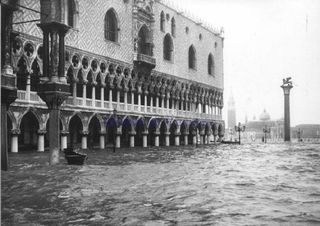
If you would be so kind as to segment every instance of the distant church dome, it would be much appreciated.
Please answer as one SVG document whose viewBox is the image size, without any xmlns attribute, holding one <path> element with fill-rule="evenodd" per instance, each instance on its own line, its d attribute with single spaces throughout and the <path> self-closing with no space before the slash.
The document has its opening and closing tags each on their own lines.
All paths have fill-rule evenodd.
<svg viewBox="0 0 320 226">
<path fill-rule="evenodd" d="M 266 121 L 270 120 L 270 117 L 269 113 L 267 113 L 265 109 L 264 110 L 260 115 L 259 119 L 262 121 Z"/>
</svg>

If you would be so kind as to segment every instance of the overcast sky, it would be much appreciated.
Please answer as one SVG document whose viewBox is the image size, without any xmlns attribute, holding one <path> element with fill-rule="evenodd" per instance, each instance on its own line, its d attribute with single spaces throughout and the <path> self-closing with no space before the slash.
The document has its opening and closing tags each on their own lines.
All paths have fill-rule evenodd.
<svg viewBox="0 0 320 226">
<path fill-rule="evenodd" d="M 237 121 L 244 122 L 246 113 L 250 121 L 255 115 L 257 119 L 264 109 L 268 111 L 272 119 L 278 119 L 283 117 L 283 103 L 282 78 L 292 77 L 294 87 L 291 91 L 290 101 L 291 105 L 291 126 L 307 123 L 315 123 L 320 124 L 320 0 L 171 0 L 214 26 L 224 27 L 225 33 L 224 58 L 224 73 L 225 89 L 224 93 L 225 105 L 223 114 L 226 121 L 227 103 L 230 93 L 233 92 L 237 110 Z"/>
</svg>

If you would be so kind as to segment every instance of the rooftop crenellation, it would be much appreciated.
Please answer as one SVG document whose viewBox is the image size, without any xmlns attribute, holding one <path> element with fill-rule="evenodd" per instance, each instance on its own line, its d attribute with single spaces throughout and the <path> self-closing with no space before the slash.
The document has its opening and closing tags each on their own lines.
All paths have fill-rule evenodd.
<svg viewBox="0 0 320 226">
<path fill-rule="evenodd" d="M 222 27 L 216 27 L 214 26 L 210 23 L 197 16 L 188 10 L 187 10 L 181 6 L 182 5 L 176 3 L 171 0 L 156 0 L 156 2 L 160 3 L 170 8 L 175 11 L 179 14 L 194 22 L 196 24 L 208 30 L 216 35 L 217 35 L 223 38 L 224 36 L 224 28 Z"/>
</svg>

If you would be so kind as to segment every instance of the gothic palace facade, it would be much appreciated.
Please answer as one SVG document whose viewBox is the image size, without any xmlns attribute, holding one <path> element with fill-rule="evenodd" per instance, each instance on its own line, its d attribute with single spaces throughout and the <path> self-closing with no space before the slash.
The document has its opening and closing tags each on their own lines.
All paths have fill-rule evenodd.
<svg viewBox="0 0 320 226">
<path fill-rule="evenodd" d="M 69 85 L 71 94 L 63 104 L 61 110 L 61 147 L 64 148 L 71 145 L 85 148 L 99 148 L 104 149 L 115 142 L 116 147 L 191 145 L 199 141 L 201 145 L 219 141 L 224 135 L 224 123 L 222 119 L 223 97 L 223 33 L 214 31 L 190 19 L 180 12 L 160 1 L 146 0 L 61 0 L 61 10 L 65 23 L 71 27 L 66 37 L 65 62 L 65 79 Z M 13 13 L 13 30 L 16 35 L 12 41 L 12 66 L 17 77 L 18 98 L 10 106 L 8 112 L 9 150 L 19 152 L 29 149 L 44 151 L 48 141 L 48 110 L 46 105 L 37 94 L 37 88 L 43 72 L 42 51 L 42 32 L 37 25 L 40 14 L 40 0 L 20 0 L 17 9 Z"/>
</svg>

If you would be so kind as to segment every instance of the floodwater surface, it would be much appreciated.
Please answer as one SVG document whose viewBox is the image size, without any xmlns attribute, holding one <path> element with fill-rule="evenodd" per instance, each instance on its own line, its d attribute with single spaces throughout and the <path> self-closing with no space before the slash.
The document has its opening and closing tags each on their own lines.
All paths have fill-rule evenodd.
<svg viewBox="0 0 320 226">
<path fill-rule="evenodd" d="M 2 225 L 156 225 L 320 225 L 320 144 L 246 144 L 244 145 L 214 145 L 210 146 L 136 149 L 119 150 L 115 153 L 109 150 L 87 151 L 89 158 L 85 166 L 68 166 L 62 155 L 60 165 L 48 166 L 48 153 L 25 153 L 9 155 L 11 166 L 9 172 L 2 172 L 2 208 Z"/>
</svg>

